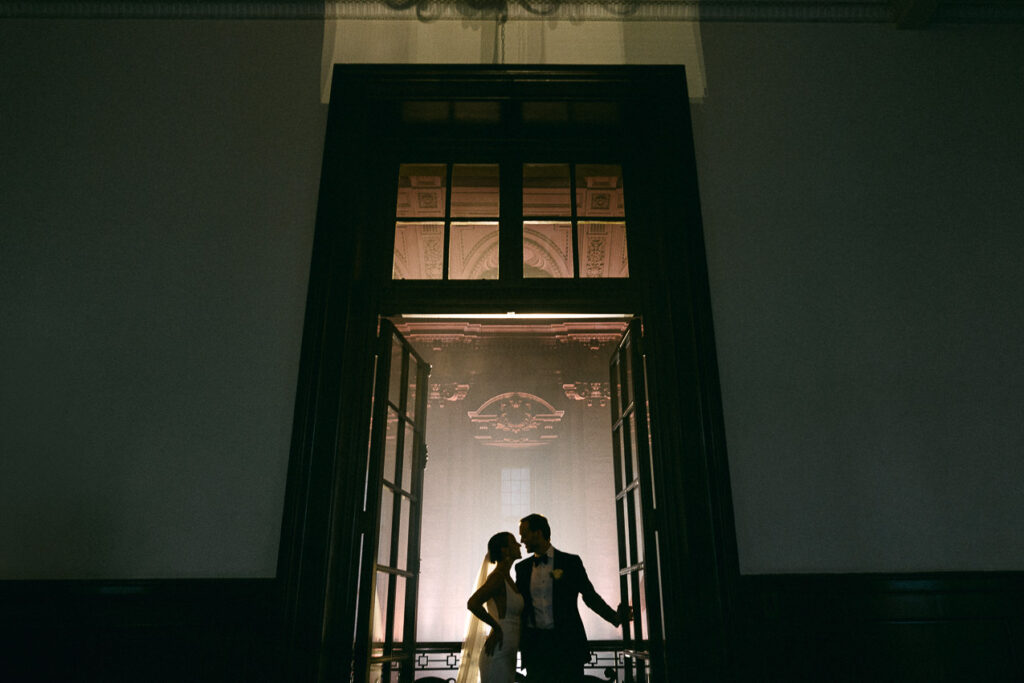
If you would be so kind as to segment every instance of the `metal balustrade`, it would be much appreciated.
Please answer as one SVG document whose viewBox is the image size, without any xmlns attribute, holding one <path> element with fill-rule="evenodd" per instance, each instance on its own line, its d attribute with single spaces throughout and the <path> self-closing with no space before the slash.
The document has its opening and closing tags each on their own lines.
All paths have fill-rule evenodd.
<svg viewBox="0 0 1024 683">
<path fill-rule="evenodd" d="M 416 645 L 414 662 L 415 680 L 419 681 L 429 679 L 454 683 L 461 661 L 461 642 L 421 642 Z M 584 674 L 588 677 L 588 681 L 626 681 L 625 670 L 627 663 L 622 641 L 590 641 L 591 659 L 584 667 Z M 517 670 L 521 675 L 524 670 L 517 665 Z"/>
</svg>

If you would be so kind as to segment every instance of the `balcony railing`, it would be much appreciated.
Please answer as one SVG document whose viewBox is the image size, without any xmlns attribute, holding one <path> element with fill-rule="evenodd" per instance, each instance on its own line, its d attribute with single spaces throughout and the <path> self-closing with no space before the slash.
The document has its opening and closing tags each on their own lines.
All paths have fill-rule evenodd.
<svg viewBox="0 0 1024 683">
<path fill-rule="evenodd" d="M 415 660 L 415 679 L 419 680 L 433 677 L 451 683 L 455 682 L 461 659 L 461 643 L 457 642 L 417 642 Z M 609 681 L 621 682 L 626 680 L 625 671 L 627 664 L 624 645 L 621 641 L 590 641 L 591 659 L 583 668 L 588 682 Z M 517 665 L 517 670 L 521 675 L 525 671 Z"/>
</svg>

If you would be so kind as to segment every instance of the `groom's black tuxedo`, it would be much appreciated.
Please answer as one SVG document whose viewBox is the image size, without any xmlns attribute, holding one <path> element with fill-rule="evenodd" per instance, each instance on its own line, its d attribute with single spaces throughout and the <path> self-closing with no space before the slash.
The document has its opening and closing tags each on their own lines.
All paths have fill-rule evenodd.
<svg viewBox="0 0 1024 683">
<path fill-rule="evenodd" d="M 590 659 L 588 642 L 578 608 L 578 596 L 582 596 L 586 605 L 610 623 L 616 623 L 616 612 L 598 595 L 589 579 L 579 556 L 555 550 L 550 568 L 545 569 L 552 572 L 552 610 L 554 618 L 554 629 L 549 631 L 537 631 L 534 627 L 534 613 L 530 585 L 535 560 L 532 556 L 516 564 L 516 585 L 524 600 L 523 621 L 524 632 L 521 644 L 523 663 L 531 673 L 537 668 L 546 666 L 539 658 L 544 656 L 542 652 L 553 652 L 563 659 L 569 659 L 580 668 Z M 534 640 L 541 634 L 546 644 L 554 647 L 538 647 Z"/>
</svg>

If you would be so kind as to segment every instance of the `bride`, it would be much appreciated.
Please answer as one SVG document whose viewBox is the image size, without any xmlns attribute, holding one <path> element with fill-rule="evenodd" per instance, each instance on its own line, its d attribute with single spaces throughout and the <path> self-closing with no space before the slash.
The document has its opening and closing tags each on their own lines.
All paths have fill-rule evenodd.
<svg viewBox="0 0 1024 683">
<path fill-rule="evenodd" d="M 525 604 L 510 575 L 510 570 L 514 562 L 522 556 L 520 545 L 512 533 L 502 532 L 492 536 L 488 543 L 487 559 L 496 566 L 479 587 L 468 599 L 467 608 L 482 622 L 492 628 L 484 643 L 481 652 L 478 643 L 482 630 L 479 622 L 472 624 L 463 651 L 463 659 L 458 676 L 458 683 L 476 683 L 476 673 L 479 668 L 479 683 L 514 683 L 520 635 L 520 616 Z M 486 572 L 487 560 L 481 571 L 481 576 Z"/>
</svg>

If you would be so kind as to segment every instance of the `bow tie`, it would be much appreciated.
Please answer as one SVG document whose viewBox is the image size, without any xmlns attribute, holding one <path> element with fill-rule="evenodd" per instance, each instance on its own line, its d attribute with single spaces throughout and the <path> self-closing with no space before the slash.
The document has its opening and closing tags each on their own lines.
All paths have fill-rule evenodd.
<svg viewBox="0 0 1024 683">
<path fill-rule="evenodd" d="M 549 559 L 547 555 L 544 555 L 540 556 L 535 556 L 534 561 L 535 559 L 535 564 L 540 564 L 542 565 L 547 563 Z"/>
</svg>

